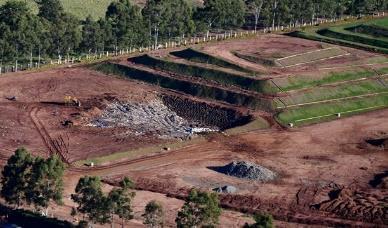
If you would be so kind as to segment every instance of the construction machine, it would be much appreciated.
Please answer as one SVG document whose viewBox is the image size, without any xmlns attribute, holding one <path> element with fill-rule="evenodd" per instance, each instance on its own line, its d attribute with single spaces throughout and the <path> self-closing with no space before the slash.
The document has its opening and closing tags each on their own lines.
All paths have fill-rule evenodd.
<svg viewBox="0 0 388 228">
<path fill-rule="evenodd" d="M 81 107 L 81 102 L 75 97 L 69 96 L 65 96 L 64 100 L 65 102 L 65 104 L 72 105 L 79 107 Z"/>
</svg>

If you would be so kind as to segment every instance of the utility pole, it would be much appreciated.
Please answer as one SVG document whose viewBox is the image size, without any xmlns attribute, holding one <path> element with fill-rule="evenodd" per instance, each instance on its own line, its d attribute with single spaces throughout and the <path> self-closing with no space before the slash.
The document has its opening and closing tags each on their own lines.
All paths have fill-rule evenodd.
<svg viewBox="0 0 388 228">
<path fill-rule="evenodd" d="M 33 66 L 32 60 L 33 54 L 32 53 L 32 49 L 31 47 L 30 56 L 30 68 L 34 67 Z"/>
<path fill-rule="evenodd" d="M 16 44 L 16 55 L 15 68 L 15 72 L 19 71 L 18 70 L 18 44 Z"/>
</svg>

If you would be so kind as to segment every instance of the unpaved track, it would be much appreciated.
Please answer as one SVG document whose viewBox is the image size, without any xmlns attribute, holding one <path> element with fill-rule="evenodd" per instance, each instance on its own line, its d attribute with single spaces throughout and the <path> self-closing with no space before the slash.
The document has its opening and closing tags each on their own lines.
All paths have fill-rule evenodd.
<svg viewBox="0 0 388 228">
<path fill-rule="evenodd" d="M 121 163 L 117 165 L 91 168 L 71 169 L 70 173 L 105 176 L 109 178 L 127 175 L 136 180 L 142 178 L 150 179 L 141 187 L 146 187 L 148 190 L 172 194 L 178 193 L 180 188 L 196 186 L 207 189 L 215 183 L 236 185 L 241 195 L 252 195 L 254 198 L 247 198 L 235 199 L 227 204 L 235 209 L 245 208 L 247 204 L 240 204 L 246 200 L 259 200 L 261 206 L 257 207 L 273 212 L 280 219 L 286 219 L 290 221 L 324 225 L 355 224 L 350 220 L 343 220 L 325 216 L 307 211 L 298 214 L 291 211 L 287 218 L 274 208 L 283 208 L 283 210 L 292 205 L 297 191 L 308 183 L 325 182 L 332 181 L 346 185 L 356 182 L 360 185 L 367 186 L 368 181 L 376 174 L 387 168 L 388 158 L 384 152 L 378 149 L 357 147 L 362 144 L 362 140 L 379 132 L 388 132 L 388 123 L 383 121 L 388 115 L 388 109 L 325 123 L 296 129 L 291 131 L 267 130 L 246 133 L 242 135 L 231 137 L 217 136 L 209 138 L 207 142 L 190 146 L 163 154 Z M 282 177 L 278 182 L 266 184 L 254 183 L 225 176 L 211 171 L 205 167 L 226 164 L 232 160 L 249 160 L 273 169 L 281 173 Z M 366 227 L 374 225 L 367 222 L 359 223 Z M 157 184 L 168 184 L 160 189 Z"/>
</svg>

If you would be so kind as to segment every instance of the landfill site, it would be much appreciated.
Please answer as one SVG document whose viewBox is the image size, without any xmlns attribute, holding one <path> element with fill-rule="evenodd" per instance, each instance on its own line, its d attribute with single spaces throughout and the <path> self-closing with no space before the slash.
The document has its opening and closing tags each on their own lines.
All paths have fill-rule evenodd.
<svg viewBox="0 0 388 228">
<path fill-rule="evenodd" d="M 315 87 L 286 89 L 295 85 L 287 80 L 294 74 L 309 83 L 327 77 L 331 74 L 354 70 L 375 72 L 384 72 L 388 64 L 379 62 L 383 55 L 342 47 L 277 35 L 268 35 L 266 43 L 260 38 L 250 38 L 213 43 L 204 46 L 198 45 L 191 49 L 183 47 L 172 50 L 158 50 L 144 55 L 128 56 L 89 65 L 78 65 L 33 72 L 23 72 L 1 75 L 0 83 L 0 158 L 3 165 L 18 147 L 26 147 L 32 154 L 47 157 L 56 153 L 66 164 L 64 205 L 52 209 L 58 218 L 71 220 L 70 211 L 73 204 L 69 198 L 79 178 L 85 175 L 101 175 L 106 188 L 117 185 L 126 175 L 135 181 L 137 194 L 134 203 L 135 218 L 127 223 L 128 227 L 141 227 L 141 214 L 146 200 L 157 199 L 166 207 L 166 226 L 173 226 L 177 211 L 183 203 L 183 199 L 193 187 L 218 193 L 223 210 L 219 227 L 238 227 L 251 220 L 245 213 L 265 212 L 274 216 L 276 227 L 295 227 L 354 226 L 365 227 L 388 226 L 388 109 L 380 108 L 348 116 L 349 110 L 336 111 L 330 114 L 322 113 L 324 120 L 317 121 L 308 107 L 326 105 L 331 109 L 353 106 L 342 91 L 359 83 L 370 83 L 376 91 L 371 91 L 376 95 L 352 94 L 352 99 L 377 106 L 380 101 L 376 94 L 387 93 L 387 77 L 382 73 L 365 78 L 323 85 L 317 82 Z M 376 59 L 377 64 L 366 63 L 367 59 Z"/>
</svg>

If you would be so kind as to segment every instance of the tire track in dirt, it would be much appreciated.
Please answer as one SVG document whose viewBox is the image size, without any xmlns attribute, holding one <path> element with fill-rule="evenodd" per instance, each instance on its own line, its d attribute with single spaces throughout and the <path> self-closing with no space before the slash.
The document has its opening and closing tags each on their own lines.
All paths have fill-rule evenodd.
<svg viewBox="0 0 388 228">
<path fill-rule="evenodd" d="M 64 163 L 69 164 L 68 160 L 67 159 L 64 155 L 62 150 L 59 145 L 55 143 L 41 121 L 37 116 L 37 112 L 42 108 L 40 107 L 33 107 L 29 114 L 29 116 L 33 123 L 42 140 L 44 144 L 48 150 L 50 156 L 57 154 L 61 159 Z"/>
<path fill-rule="evenodd" d="M 186 152 L 181 150 L 186 148 L 186 149 L 191 146 L 193 146 L 194 145 L 190 145 L 179 149 L 179 150 L 172 151 L 167 153 L 160 154 L 149 156 L 142 157 L 124 161 L 115 163 L 114 164 L 104 165 L 92 167 L 77 167 L 73 165 L 72 165 L 67 169 L 70 171 L 81 173 L 83 174 L 88 171 L 92 172 L 95 171 L 102 171 L 123 166 L 125 166 L 138 163 L 147 161 L 151 161 L 155 159 L 164 158 L 170 156 Z"/>
</svg>

